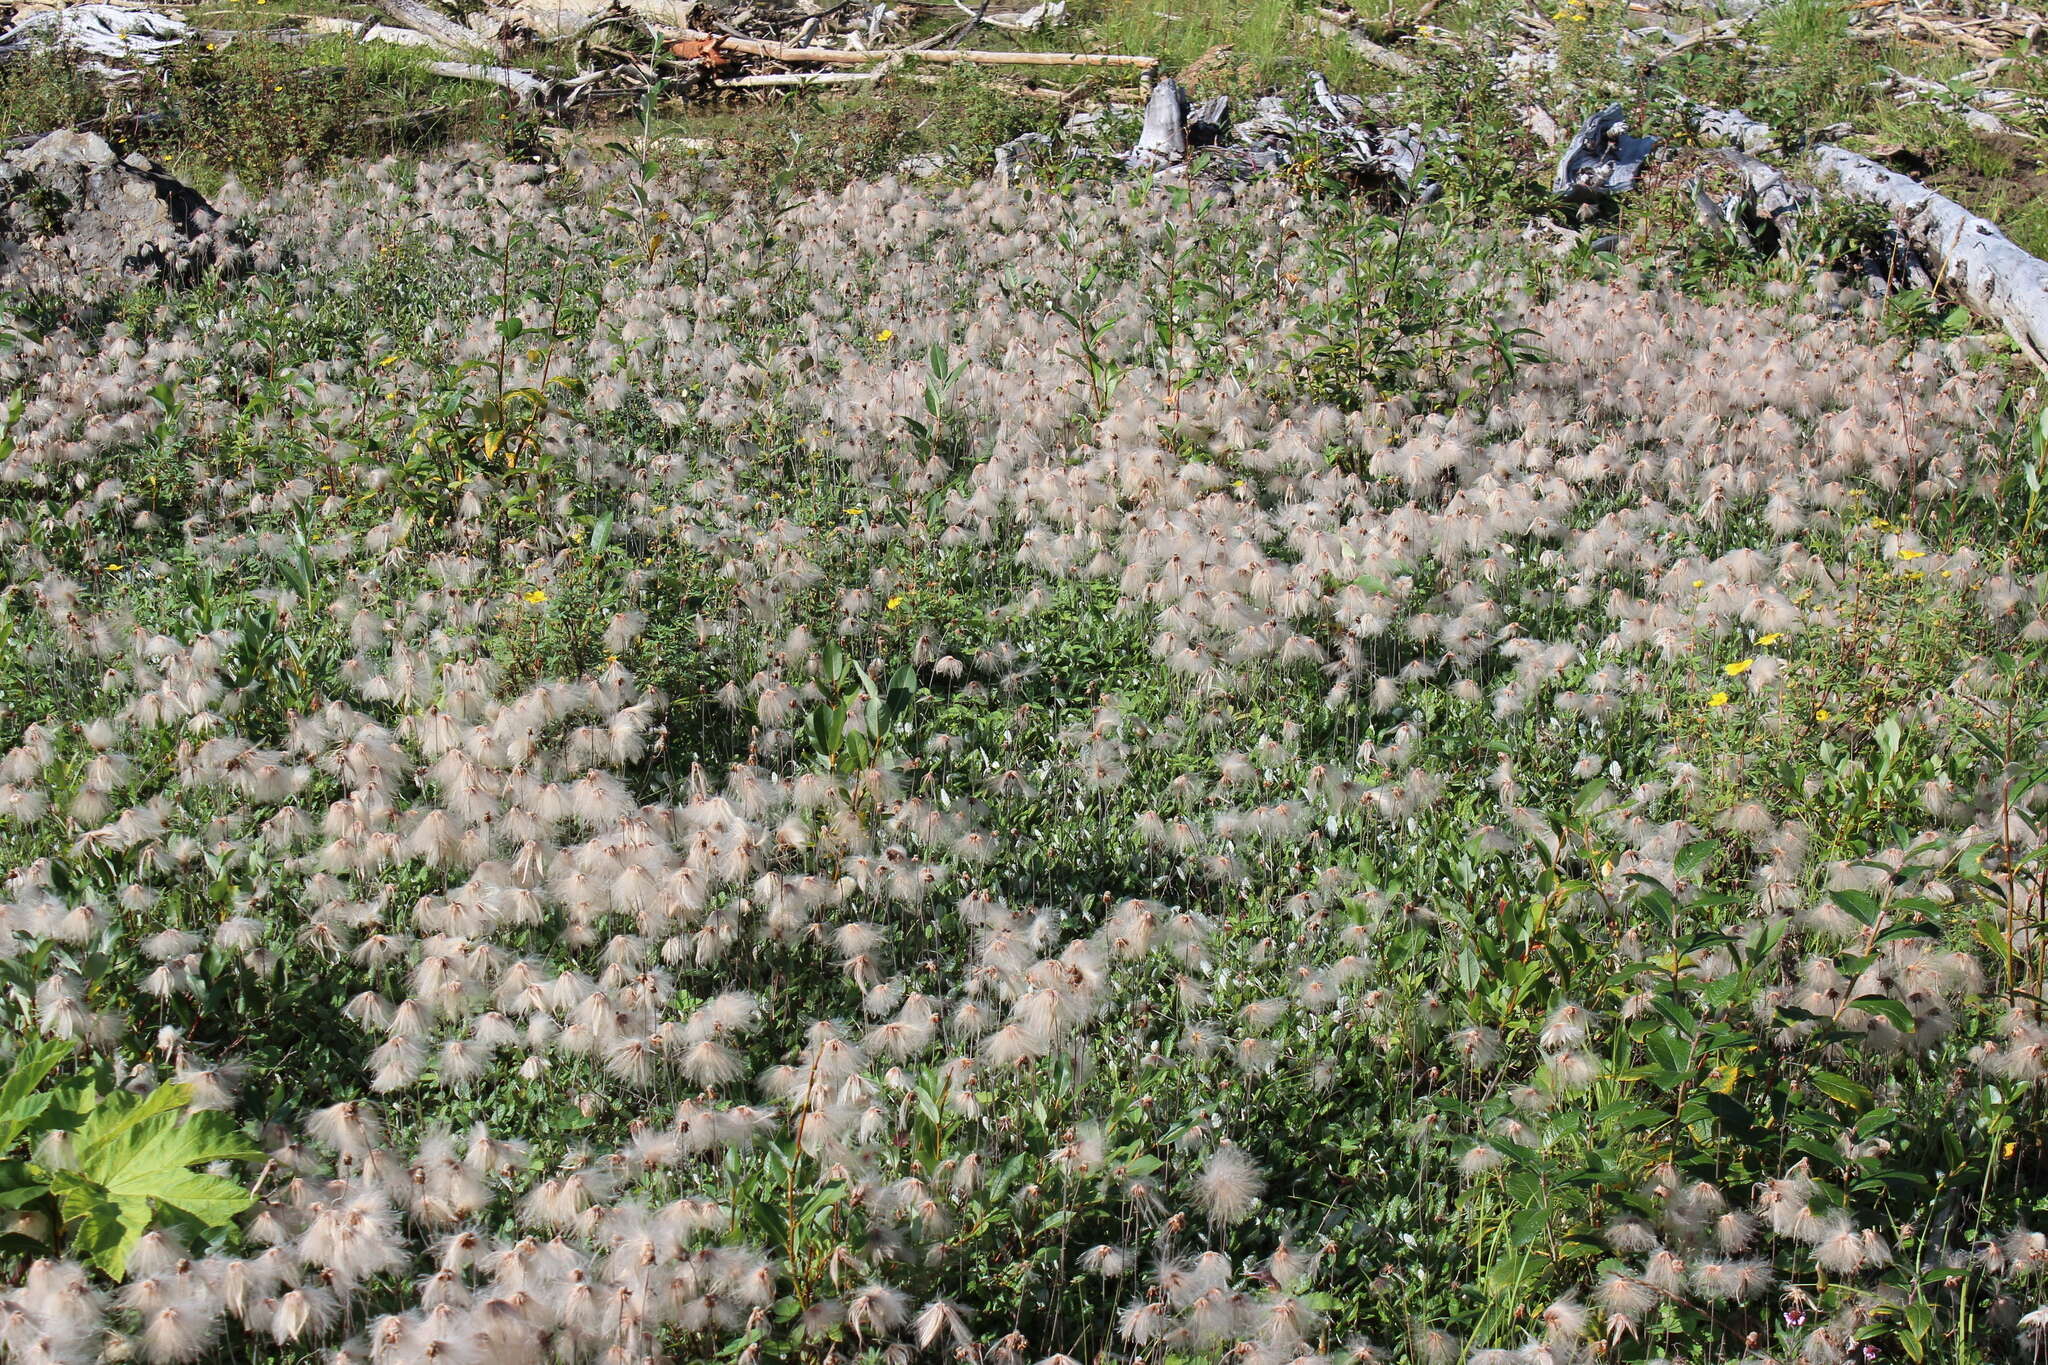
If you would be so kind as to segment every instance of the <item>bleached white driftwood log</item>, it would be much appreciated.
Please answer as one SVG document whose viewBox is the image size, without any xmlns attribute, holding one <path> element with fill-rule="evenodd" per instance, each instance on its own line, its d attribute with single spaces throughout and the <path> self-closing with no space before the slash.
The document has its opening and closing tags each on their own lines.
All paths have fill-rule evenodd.
<svg viewBox="0 0 2048 1365">
<path fill-rule="evenodd" d="M 426 65 L 428 71 L 447 78 L 481 82 L 498 86 L 509 91 L 524 105 L 544 101 L 554 93 L 555 86 L 552 81 L 521 69 L 459 62 L 433 62 Z"/>
<path fill-rule="evenodd" d="M 154 64 L 190 37 L 190 27 L 177 16 L 104 4 L 82 4 L 60 9 L 33 12 L 19 18 L 0 38 L 0 60 L 56 48 L 88 59 L 87 69 L 109 74 L 113 71 L 90 58 Z"/>
<path fill-rule="evenodd" d="M 325 16 L 305 16 L 298 21 L 310 33 L 349 37 L 358 42 L 381 42 L 396 45 L 443 50 L 436 40 L 413 29 L 371 22 L 365 23 Z"/>
<path fill-rule="evenodd" d="M 1352 25 L 1341 11 L 1318 8 L 1315 27 L 1322 36 L 1342 39 L 1350 50 L 1362 59 L 1402 78 L 1417 78 L 1423 73 L 1423 67 L 1411 58 L 1373 41 Z"/>
<path fill-rule="evenodd" d="M 991 51 L 960 49 L 921 50 L 901 47 L 875 48 L 858 51 L 802 46 L 685 28 L 667 31 L 664 36 L 674 45 L 693 45 L 792 63 L 866 65 L 895 59 L 912 59 L 923 62 L 985 65 L 1130 67 L 1148 71 L 1160 64 L 1157 57 L 1130 54 Z M 416 0 L 383 0 L 387 3 L 412 3 Z"/>
<path fill-rule="evenodd" d="M 1735 148 L 1722 148 L 1722 157 L 1742 175 L 1748 192 L 1749 201 L 1757 215 L 1783 226 L 1786 219 L 1796 215 L 1811 198 L 1811 193 L 1796 185 L 1781 172 L 1759 158 Z"/>
<path fill-rule="evenodd" d="M 1908 242 L 1926 257 L 1936 272 L 1936 283 L 1948 285 L 1976 314 L 2000 325 L 2032 360 L 2048 370 L 2048 263 L 2026 252 L 1990 222 L 1936 191 L 1837 145 L 1821 144 L 1813 148 L 1815 176 L 1840 196 L 1889 210 Z M 1778 139 L 1770 127 L 1736 112 L 1699 107 L 1694 125 L 1705 138 L 1726 140 L 1747 150 L 1777 145 Z"/>
<path fill-rule="evenodd" d="M 1912 242 L 1929 258 L 1944 281 L 1980 315 L 1996 320 L 2037 363 L 2048 369 L 2048 263 L 2027 253 L 1990 222 L 1943 195 L 1859 155 L 1828 144 L 1815 149 L 1815 174 L 1850 198 L 1887 207 Z"/>
<path fill-rule="evenodd" d="M 742 89 L 791 87 L 796 88 L 824 85 L 870 83 L 880 80 L 886 73 L 882 71 L 865 71 L 861 72 L 815 72 L 758 74 L 711 81 L 712 88 L 721 89 Z"/>
<path fill-rule="evenodd" d="M 447 15 L 420 0 L 377 0 L 378 7 L 398 25 L 413 30 L 430 40 L 430 46 L 450 57 L 471 57 L 490 52 L 490 44 Z"/>
</svg>

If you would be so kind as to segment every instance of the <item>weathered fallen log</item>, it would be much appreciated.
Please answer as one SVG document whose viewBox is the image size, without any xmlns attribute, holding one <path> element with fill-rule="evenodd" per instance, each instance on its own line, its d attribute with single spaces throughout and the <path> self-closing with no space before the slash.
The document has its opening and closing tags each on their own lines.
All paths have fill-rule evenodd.
<svg viewBox="0 0 2048 1365">
<path fill-rule="evenodd" d="M 1736 111 L 1724 110 L 1692 103 L 1685 108 L 1699 137 L 1711 144 L 1727 146 L 1751 154 L 1763 152 L 1777 146 L 1777 135 L 1773 129 Z"/>
<path fill-rule="evenodd" d="M 306 31 L 316 34 L 348 37 L 357 42 L 380 42 L 403 46 L 427 48 L 437 51 L 445 50 L 436 40 L 417 30 L 372 22 L 359 22 L 326 16 L 305 16 L 298 21 Z"/>
<path fill-rule="evenodd" d="M 1342 39 L 1350 50 L 1362 59 L 1400 77 L 1413 79 L 1422 73 L 1422 66 L 1412 59 L 1372 40 L 1352 26 L 1341 11 L 1318 8 L 1316 27 L 1324 36 Z"/>
<path fill-rule="evenodd" d="M 192 31 L 185 21 L 175 16 L 105 4 L 83 4 L 60 9 L 33 12 L 18 18 L 0 37 L 0 60 L 57 49 L 87 59 L 83 66 L 103 74 L 119 74 L 115 69 L 101 65 L 98 59 L 149 65 L 162 59 L 190 37 Z"/>
<path fill-rule="evenodd" d="M 1749 205 L 1756 215 L 1782 228 L 1787 220 L 1797 215 L 1811 198 L 1811 192 L 1794 184 L 1782 173 L 1759 158 L 1735 148 L 1722 148 L 1721 156 L 1743 176 Z"/>
<path fill-rule="evenodd" d="M 531 72 L 515 68 L 460 62 L 432 62 L 425 67 L 429 72 L 447 78 L 480 82 L 498 86 L 509 91 L 524 105 L 545 102 L 555 92 L 555 83 Z"/>
<path fill-rule="evenodd" d="M 1058 25 L 1064 20 L 1067 0 L 1048 0 L 1024 10 L 990 12 L 985 3 L 978 9 L 955 1 L 956 6 L 973 16 L 975 23 L 1017 32 L 1027 32 Z"/>
<path fill-rule="evenodd" d="M 812 63 L 832 65 L 862 65 L 900 59 L 940 63 L 963 63 L 979 65 L 1086 66 L 1126 67 L 1149 70 L 1160 64 L 1156 57 L 1129 54 L 992 51 L 957 49 L 920 50 L 901 47 L 876 48 L 859 51 L 797 46 L 766 40 L 687 30 L 670 30 L 671 48 L 678 44 L 699 45 L 709 44 L 720 50 L 790 63 Z"/>
<path fill-rule="evenodd" d="M 2024 251 L 1992 223 L 1938 192 L 1837 145 L 1821 144 L 1812 148 L 1816 177 L 1845 198 L 1882 207 L 1890 213 L 1907 243 L 1925 256 L 1934 269 L 1934 283 L 1947 285 L 1978 315 L 2001 326 L 2036 364 L 2048 370 L 2048 263 Z M 1695 126 L 1703 137 L 1740 139 L 1739 146 L 1761 148 L 1779 142 L 1770 127 L 1737 112 L 1697 107 Z"/>
<path fill-rule="evenodd" d="M 1948 284 L 1977 313 L 1999 323 L 2037 364 L 2048 370 L 2048 263 L 2027 253 L 1990 222 L 1943 195 L 1853 152 L 1823 144 L 1814 151 L 1816 174 L 1850 198 L 1889 208 L 1908 238 L 1936 266 L 1937 282 Z"/>
<path fill-rule="evenodd" d="M 758 74 L 711 81 L 710 87 L 717 89 L 793 88 L 824 85 L 868 83 L 880 80 L 884 73 L 879 71 L 862 72 L 803 72 Z"/>
<path fill-rule="evenodd" d="M 430 41 L 427 45 L 452 57 L 469 57 L 489 53 L 489 43 L 450 17 L 420 0 L 377 0 L 378 7 L 398 25 L 418 33 Z"/>
</svg>

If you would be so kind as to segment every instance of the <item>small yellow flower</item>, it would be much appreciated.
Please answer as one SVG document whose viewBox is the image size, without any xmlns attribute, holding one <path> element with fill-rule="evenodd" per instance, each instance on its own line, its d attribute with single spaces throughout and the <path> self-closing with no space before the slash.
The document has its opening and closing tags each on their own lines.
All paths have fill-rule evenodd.
<svg viewBox="0 0 2048 1365">
<path fill-rule="evenodd" d="M 385 357 L 378 362 L 380 368 L 389 367 L 398 363 L 398 357 L 394 354 Z"/>
<path fill-rule="evenodd" d="M 894 334 L 893 329 L 885 328 L 876 334 L 875 339 L 879 342 L 887 342 L 893 339 Z"/>
<path fill-rule="evenodd" d="M 544 603 L 548 600 L 548 594 L 542 590 L 537 588 L 527 592 L 523 596 L 523 600 L 529 604 L 536 605 Z"/>
<path fill-rule="evenodd" d="M 1708 698 L 1707 705 L 1711 708 L 1717 708 L 1727 705 L 1730 700 L 1730 695 L 1724 691 L 1718 691 Z"/>
<path fill-rule="evenodd" d="M 1945 579 L 1953 577 L 1953 570 L 1947 569 L 1940 570 L 1940 577 Z"/>
<path fill-rule="evenodd" d="M 1696 579 L 1692 581 L 1692 587 L 1696 589 L 1705 587 L 1705 579 Z"/>
<path fill-rule="evenodd" d="M 1737 677 L 1747 672 L 1753 667 L 1754 659 L 1744 659 L 1725 665 L 1723 669 L 1724 674 L 1730 677 Z"/>
<path fill-rule="evenodd" d="M 1908 561 L 1926 557 L 1926 551 L 1903 549 L 1898 552 L 1899 559 Z"/>
<path fill-rule="evenodd" d="M 104 566 L 107 572 L 116 572 L 122 570 L 124 565 L 117 563 L 111 563 Z"/>
<path fill-rule="evenodd" d="M 902 605 L 904 598 L 900 594 L 889 598 L 885 604 L 885 609 L 889 611 L 895 611 Z"/>
<path fill-rule="evenodd" d="M 843 510 L 846 517 L 857 517 L 865 515 L 865 509 L 861 507 L 850 507 Z"/>
<path fill-rule="evenodd" d="M 1774 645 L 1783 638 L 1782 633 L 1773 632 L 1762 637 L 1756 643 L 1762 647 L 1768 647 Z"/>
<path fill-rule="evenodd" d="M 1818 708 L 1815 713 L 1816 720 L 1824 723 L 1832 719 L 1832 713 L 1825 708 Z"/>
</svg>

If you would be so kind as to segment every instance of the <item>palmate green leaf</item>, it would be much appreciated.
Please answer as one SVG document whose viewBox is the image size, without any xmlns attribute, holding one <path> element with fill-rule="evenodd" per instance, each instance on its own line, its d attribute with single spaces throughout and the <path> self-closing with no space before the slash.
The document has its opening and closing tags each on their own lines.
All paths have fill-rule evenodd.
<svg viewBox="0 0 2048 1365">
<path fill-rule="evenodd" d="M 152 1211 L 147 1199 L 114 1199 L 92 1182 L 66 1170 L 51 1174 L 52 1190 L 58 1194 L 60 1213 L 69 1232 L 69 1243 L 72 1253 L 117 1279 L 124 1275 L 127 1258 L 152 1224 Z"/>
<path fill-rule="evenodd" d="M 235 1202 L 225 1215 L 201 1218 L 215 1226 L 248 1205 L 249 1197 L 231 1182 L 202 1176 L 185 1168 L 220 1160 L 250 1159 L 261 1156 L 230 1118 L 207 1110 L 179 1117 L 190 1097 L 189 1087 L 170 1083 L 125 1104 L 110 1096 L 89 1118 L 78 1134 L 75 1165 L 79 1173 L 98 1182 L 117 1198 L 129 1195 L 159 1199 L 196 1215 L 218 1203 Z M 223 1189 L 235 1191 L 232 1201 L 219 1193 Z"/>
<path fill-rule="evenodd" d="M 77 1225 L 71 1234 L 75 1248 L 113 1276 L 121 1275 L 133 1244 L 149 1227 L 157 1207 L 169 1208 L 207 1227 L 222 1227 L 253 1202 L 249 1193 L 234 1181 L 190 1168 L 210 1162 L 261 1156 L 229 1118 L 213 1112 L 185 1113 L 190 1087 L 171 1083 L 139 1097 L 117 1092 L 104 1098 L 77 1129 L 70 1168 L 50 1173 L 51 1188 L 59 1194 L 64 1220 Z"/>
</svg>

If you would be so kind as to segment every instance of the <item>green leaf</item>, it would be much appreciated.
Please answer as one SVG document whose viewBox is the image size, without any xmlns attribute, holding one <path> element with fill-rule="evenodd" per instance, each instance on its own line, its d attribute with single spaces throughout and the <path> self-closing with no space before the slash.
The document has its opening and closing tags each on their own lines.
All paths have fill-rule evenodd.
<svg viewBox="0 0 2048 1365">
<path fill-rule="evenodd" d="M 1674 874 L 1681 879 L 1691 879 L 1720 849 L 1719 840 L 1703 839 L 1689 844 L 1682 848 L 1674 862 Z"/>
<path fill-rule="evenodd" d="M 1869 1089 L 1845 1076 L 1830 1071 L 1814 1070 L 1809 1078 L 1814 1087 L 1829 1098 L 1853 1108 L 1861 1109 L 1869 1106 L 1873 1097 Z"/>
<path fill-rule="evenodd" d="M 102 1099 L 76 1130 L 72 1167 L 49 1176 L 67 1223 L 76 1223 L 72 1245 L 118 1279 L 135 1242 L 150 1226 L 155 1206 L 165 1206 L 207 1227 L 223 1227 L 253 1202 L 247 1190 L 233 1181 L 190 1168 L 215 1161 L 249 1159 L 261 1156 L 231 1119 L 214 1112 L 185 1113 L 190 1087 L 170 1083 L 139 1097 L 116 1091 Z"/>
<path fill-rule="evenodd" d="M 125 1272 L 127 1257 L 151 1225 L 151 1212 L 147 1200 L 116 1200 L 104 1197 L 94 1187 L 63 1171 L 55 1177 L 62 1186 L 60 1212 L 70 1231 L 70 1250 L 118 1280 Z"/>
<path fill-rule="evenodd" d="M 1845 889 L 1828 892 L 1829 899 L 1852 916 L 1860 923 L 1867 927 L 1875 925 L 1882 908 L 1876 898 L 1865 892 Z"/>
<path fill-rule="evenodd" d="M 49 1187 L 38 1179 L 26 1163 L 18 1161 L 0 1161 L 0 1208 L 17 1209 L 51 1194 Z"/>
<path fill-rule="evenodd" d="M 1867 995 L 1853 999 L 1851 1004 L 1854 1008 L 1882 1017 L 1902 1033 L 1913 1033 L 1916 1028 L 1916 1022 L 1909 1009 L 1901 1002 L 1886 996 Z"/>
<path fill-rule="evenodd" d="M 1549 1225 L 1549 1208 L 1544 1203 L 1538 1202 L 1522 1208 L 1511 1218 L 1508 1233 L 1509 1244 L 1518 1248 L 1527 1247 L 1543 1236 Z"/>
<path fill-rule="evenodd" d="M 76 1045 L 67 1041 L 41 1041 L 25 1047 L 17 1054 L 12 1068 L 0 1086 L 0 1154 L 10 1150 L 32 1121 L 48 1110 L 53 1097 L 49 1092 L 37 1093 L 37 1089 L 54 1068 L 70 1057 Z"/>
</svg>

